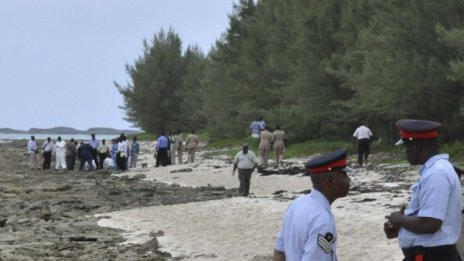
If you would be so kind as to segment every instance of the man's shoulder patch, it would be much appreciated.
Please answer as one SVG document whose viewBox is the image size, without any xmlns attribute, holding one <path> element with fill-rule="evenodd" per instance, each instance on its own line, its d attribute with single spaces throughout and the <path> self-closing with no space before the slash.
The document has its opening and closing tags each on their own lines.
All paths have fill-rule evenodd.
<svg viewBox="0 0 464 261">
<path fill-rule="evenodd" d="M 332 233 L 329 232 L 324 235 L 320 234 L 318 234 L 318 244 L 326 253 L 330 253 L 332 250 L 332 244 L 334 243 L 335 239 Z"/>
</svg>

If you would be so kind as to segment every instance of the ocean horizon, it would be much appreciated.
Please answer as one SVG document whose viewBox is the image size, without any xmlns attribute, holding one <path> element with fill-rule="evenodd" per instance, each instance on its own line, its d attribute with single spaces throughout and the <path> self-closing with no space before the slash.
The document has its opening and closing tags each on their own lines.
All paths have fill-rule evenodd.
<svg viewBox="0 0 464 261">
<path fill-rule="evenodd" d="M 30 133 L 0 133 L 0 141 L 3 142 L 17 140 L 29 140 L 31 136 L 34 136 L 36 140 L 46 140 L 49 136 L 53 140 L 57 140 L 58 136 L 62 138 L 62 140 L 68 141 L 72 138 L 78 141 L 85 141 L 90 140 L 91 136 L 90 134 L 57 134 L 49 133 L 51 134 L 36 133 L 38 134 Z M 95 134 L 96 138 L 100 140 L 104 139 L 110 142 L 114 138 L 120 137 L 119 135 L 113 134 Z"/>
</svg>

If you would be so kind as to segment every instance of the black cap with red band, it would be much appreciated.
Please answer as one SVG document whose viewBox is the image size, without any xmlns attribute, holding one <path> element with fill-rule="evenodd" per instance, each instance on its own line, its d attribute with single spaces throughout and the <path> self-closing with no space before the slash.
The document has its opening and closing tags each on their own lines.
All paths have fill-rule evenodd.
<svg viewBox="0 0 464 261">
<path fill-rule="evenodd" d="M 333 171 L 338 170 L 346 172 L 350 172 L 353 171 L 351 168 L 347 167 L 346 161 L 347 153 L 347 149 L 339 149 L 339 150 L 322 155 L 308 161 L 305 165 L 306 170 L 310 174 L 315 174 L 329 172 Z"/>
<path fill-rule="evenodd" d="M 396 125 L 400 132 L 401 138 L 395 145 L 399 145 L 415 140 L 428 139 L 432 139 L 438 137 L 439 131 L 441 124 L 437 122 L 426 120 L 407 119 L 403 119 L 396 122 Z"/>
</svg>

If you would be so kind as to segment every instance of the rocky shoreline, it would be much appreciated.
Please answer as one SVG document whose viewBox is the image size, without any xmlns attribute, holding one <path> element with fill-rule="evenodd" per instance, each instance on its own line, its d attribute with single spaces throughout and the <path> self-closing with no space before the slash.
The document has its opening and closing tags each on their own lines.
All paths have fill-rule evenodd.
<svg viewBox="0 0 464 261">
<path fill-rule="evenodd" d="M 95 214 L 113 211 L 149 206 L 167 205 L 232 197 L 237 195 L 236 189 L 226 189 L 222 187 L 183 187 L 143 180 L 143 173 L 132 177 L 111 175 L 108 171 L 82 172 L 33 171 L 28 169 L 28 160 L 23 141 L 0 144 L 0 203 L 0 260 L 169 260 L 170 254 L 159 251 L 156 236 L 163 232 L 155 229 L 152 234 L 152 240 L 143 244 L 133 244 L 123 245 L 122 231 L 98 226 Z"/>
<path fill-rule="evenodd" d="M 272 253 L 272 238 L 278 229 L 286 205 L 297 196 L 310 191 L 309 177 L 304 174 L 303 162 L 308 158 L 286 159 L 282 168 L 270 168 L 263 170 L 252 180 L 252 196 L 248 198 L 238 198 L 237 178 L 230 175 L 232 166 L 230 156 L 207 160 L 205 150 L 199 153 L 199 163 L 152 169 L 153 163 L 151 145 L 147 143 L 141 150 L 140 160 L 150 168 L 116 174 L 103 170 L 92 172 L 36 171 L 29 170 L 24 140 L 0 144 L 0 167 L 0 260 L 200 260 L 204 258 L 222 260 L 227 256 L 240 256 L 240 252 L 247 256 L 244 260 L 269 260 Z M 378 226 L 382 224 L 384 215 L 399 208 L 406 200 L 409 194 L 409 187 L 417 178 L 417 169 L 404 162 L 396 164 L 380 163 L 398 159 L 396 154 L 378 153 L 371 156 L 372 162 L 350 174 L 352 181 L 349 196 L 335 203 L 334 210 L 340 221 L 340 238 L 342 242 L 350 242 L 352 230 L 367 229 L 375 231 L 366 242 L 358 243 L 381 245 L 385 255 L 397 248 L 395 242 L 386 242 Z M 243 229 L 252 231 L 256 238 L 250 237 L 248 244 L 256 244 L 254 251 L 247 252 L 227 245 L 240 237 L 240 232 L 232 225 L 238 217 L 247 218 L 252 227 Z M 197 218 L 214 227 L 229 231 L 223 235 L 210 228 L 186 229 L 193 225 Z M 356 213 L 371 213 L 360 216 L 359 224 L 349 217 Z M 131 233 L 142 240 L 129 241 L 126 233 Z M 210 209 L 217 209 L 224 216 L 209 215 Z M 113 222 L 113 226 L 101 226 L 102 221 Z M 213 236 L 218 236 L 214 244 L 208 243 Z M 340 252 L 350 246 L 340 244 Z M 350 254 L 343 256 L 347 260 L 353 260 Z M 177 242 L 186 248 L 178 248 Z M 189 252 L 189 246 L 197 251 Z M 354 165 L 355 160 L 350 160 L 350 165 Z M 171 248 L 166 248 L 166 243 L 171 244 Z"/>
</svg>

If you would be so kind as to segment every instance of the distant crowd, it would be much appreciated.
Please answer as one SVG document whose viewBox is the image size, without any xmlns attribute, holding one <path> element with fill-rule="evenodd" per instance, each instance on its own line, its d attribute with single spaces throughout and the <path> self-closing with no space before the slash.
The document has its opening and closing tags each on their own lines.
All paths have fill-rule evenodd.
<svg viewBox="0 0 464 261">
<path fill-rule="evenodd" d="M 271 151 L 273 150 L 275 155 L 275 166 L 276 168 L 283 164 L 283 155 L 286 149 L 287 145 L 287 137 L 285 132 L 281 129 L 280 125 L 276 125 L 275 129 L 272 133 L 269 128 L 266 124 L 262 117 L 258 117 L 250 124 L 251 134 L 252 138 L 259 139 L 258 155 L 261 167 L 266 169 L 268 166 L 268 162 Z"/>
<path fill-rule="evenodd" d="M 54 143 L 49 136 L 39 148 L 33 135 L 27 145 L 30 158 L 30 168 L 36 170 L 51 170 L 51 165 L 52 157 L 55 156 L 55 170 L 67 170 L 71 171 L 75 169 L 76 162 L 79 163 L 79 170 L 86 170 L 103 169 L 105 168 L 119 170 L 126 170 L 130 167 L 135 168 L 140 148 L 140 145 L 135 135 L 129 143 L 124 133 L 117 138 L 112 139 L 112 146 L 108 145 L 105 139 L 100 140 L 95 137 L 95 134 L 91 134 L 91 138 L 87 142 L 74 140 L 73 138 L 66 142 L 59 137 Z M 39 155 L 41 154 L 43 158 L 42 168 L 38 167 Z"/>
<path fill-rule="evenodd" d="M 28 141 L 27 147 L 30 160 L 30 168 L 34 170 L 50 170 L 53 156 L 55 160 L 54 170 L 66 170 L 71 171 L 75 170 L 76 162 L 79 164 L 78 170 L 89 170 L 108 169 L 116 171 L 123 171 L 137 167 L 138 157 L 140 150 L 140 144 L 137 140 L 137 136 L 133 136 L 130 140 L 122 133 L 119 137 L 111 140 L 112 145 L 108 145 L 105 139 L 99 140 L 93 133 L 88 141 L 77 141 L 72 138 L 67 143 L 58 136 L 55 142 L 49 137 L 39 146 L 34 136 Z M 158 137 L 155 147 L 155 151 L 156 167 L 170 165 L 176 163 L 176 157 L 179 164 L 183 163 L 182 159 L 184 150 L 188 152 L 188 158 L 186 162 L 194 163 L 195 153 L 199 143 L 199 140 L 193 129 L 188 136 L 184 145 L 184 136 L 181 130 L 168 132 L 167 136 L 163 131 Z M 42 167 L 39 167 L 40 154 L 43 157 Z"/>
</svg>

